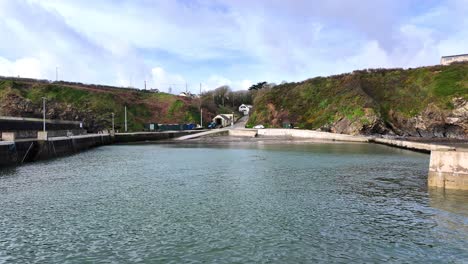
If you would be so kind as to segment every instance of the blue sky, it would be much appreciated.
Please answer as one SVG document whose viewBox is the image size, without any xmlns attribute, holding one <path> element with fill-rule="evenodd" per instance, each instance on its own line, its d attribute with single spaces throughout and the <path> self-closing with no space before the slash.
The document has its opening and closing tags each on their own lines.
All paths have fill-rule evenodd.
<svg viewBox="0 0 468 264">
<path fill-rule="evenodd" d="M 173 92 L 185 90 L 185 82 L 191 91 L 198 91 L 200 82 L 205 91 L 223 85 L 229 85 L 235 90 L 244 89 L 256 82 L 300 81 L 308 78 L 347 72 L 357 69 L 387 67 L 413 67 L 438 64 L 441 55 L 468 53 L 468 0 L 332 0 L 324 1 L 290 0 L 197 0 L 0 0 L 0 75 L 55 79 L 55 68 L 59 67 L 59 78 L 65 80 L 143 88 L 144 79 L 149 87 L 167 91 L 170 86 Z"/>
</svg>

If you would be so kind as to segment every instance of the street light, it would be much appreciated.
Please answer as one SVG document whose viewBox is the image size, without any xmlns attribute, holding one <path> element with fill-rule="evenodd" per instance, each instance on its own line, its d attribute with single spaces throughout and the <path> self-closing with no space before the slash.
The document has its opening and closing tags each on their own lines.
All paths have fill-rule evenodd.
<svg viewBox="0 0 468 264">
<path fill-rule="evenodd" d="M 125 104 L 125 132 L 129 131 L 127 129 L 127 107 Z"/>
<path fill-rule="evenodd" d="M 46 132 L 46 103 L 45 105 L 46 98 L 44 97 L 42 97 L 43 103 L 43 132 Z"/>
<path fill-rule="evenodd" d="M 112 115 L 112 133 L 115 133 L 114 126 L 114 118 L 115 114 L 113 112 Z"/>
</svg>

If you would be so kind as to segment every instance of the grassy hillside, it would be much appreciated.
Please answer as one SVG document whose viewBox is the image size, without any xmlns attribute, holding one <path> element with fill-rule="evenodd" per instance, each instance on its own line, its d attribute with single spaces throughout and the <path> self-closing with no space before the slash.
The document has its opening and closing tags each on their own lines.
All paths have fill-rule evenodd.
<svg viewBox="0 0 468 264">
<path fill-rule="evenodd" d="M 42 97 L 47 97 L 47 118 L 55 119 L 84 121 L 87 126 L 93 130 L 111 128 L 111 113 L 115 113 L 117 129 L 122 130 L 124 122 L 124 106 L 127 105 L 129 131 L 139 131 L 143 129 L 143 124 L 148 122 L 167 123 L 199 123 L 200 119 L 198 107 L 200 102 L 196 99 L 184 98 L 164 93 L 154 93 L 134 89 L 61 83 L 50 83 L 42 81 L 10 79 L 0 79 L 0 115 L 28 117 L 42 117 Z M 205 121 L 215 113 L 206 113 Z"/>
<path fill-rule="evenodd" d="M 297 127 L 309 129 L 332 129 L 341 123 L 345 126 L 353 126 L 360 129 L 359 133 L 373 132 L 368 130 L 377 122 L 381 122 L 381 129 L 388 129 L 398 134 L 406 134 L 398 130 L 407 130 L 405 121 L 411 122 L 419 117 L 429 114 L 428 112 L 443 113 L 447 115 L 455 108 L 454 99 L 468 101 L 468 63 L 461 63 L 448 66 L 435 66 L 404 70 L 400 69 L 381 69 L 356 71 L 352 73 L 327 77 L 318 77 L 298 83 L 289 83 L 277 86 L 268 90 L 259 91 L 254 103 L 255 108 L 248 125 L 263 124 L 273 127 L 279 127 L 285 122 L 291 122 Z"/>
</svg>

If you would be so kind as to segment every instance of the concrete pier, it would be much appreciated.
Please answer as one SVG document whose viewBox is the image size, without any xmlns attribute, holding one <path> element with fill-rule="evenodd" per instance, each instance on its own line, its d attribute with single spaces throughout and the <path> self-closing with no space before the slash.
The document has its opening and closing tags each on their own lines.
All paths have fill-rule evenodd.
<svg viewBox="0 0 468 264">
<path fill-rule="evenodd" d="M 349 135 L 315 131 L 310 130 L 294 129 L 259 129 L 257 133 L 259 137 L 260 136 L 278 137 L 301 138 L 305 138 L 316 139 L 337 141 L 352 142 L 367 142 L 370 140 L 366 137 L 360 136 L 353 136 Z"/>
<path fill-rule="evenodd" d="M 370 137 L 369 142 L 391 146 L 399 148 L 412 150 L 421 152 L 430 153 L 432 152 L 430 151 L 440 150 L 444 150 L 446 151 L 451 150 L 455 150 L 455 147 L 446 146 L 442 145 L 438 145 L 425 143 L 416 142 L 401 140 L 394 139 L 380 138 L 371 138 Z"/>
<path fill-rule="evenodd" d="M 428 181 L 429 187 L 435 187 L 449 189 L 468 190 L 468 150 L 433 150 L 431 153 L 429 170 Z"/>
<path fill-rule="evenodd" d="M 116 133 L 114 137 L 114 142 L 119 143 L 127 143 L 147 141 L 154 141 L 171 139 L 180 138 L 186 136 L 193 136 L 204 133 L 204 130 L 188 130 L 186 131 L 178 131 L 156 132 L 146 132 L 124 133 Z"/>
<path fill-rule="evenodd" d="M 42 160 L 74 154 L 87 149 L 112 143 L 112 140 L 109 134 L 91 134 L 87 135 L 66 137 L 61 137 L 49 138 L 45 140 L 44 136 L 39 139 L 27 139 L 12 141 L 0 141 L 0 166 L 18 165 L 27 162 Z"/>
</svg>

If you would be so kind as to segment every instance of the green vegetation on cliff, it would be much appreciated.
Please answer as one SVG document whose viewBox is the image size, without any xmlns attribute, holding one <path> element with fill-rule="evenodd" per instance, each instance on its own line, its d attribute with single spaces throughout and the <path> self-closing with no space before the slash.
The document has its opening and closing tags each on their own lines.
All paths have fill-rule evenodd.
<svg viewBox="0 0 468 264">
<path fill-rule="evenodd" d="M 163 123 L 198 123 L 200 119 L 198 107 L 200 103 L 198 99 L 185 98 L 163 93 L 155 93 L 140 90 L 112 87 L 102 87 L 91 85 L 85 85 L 62 83 L 51 83 L 40 81 L 2 78 L 0 82 L 0 115 L 28 117 L 42 117 L 42 97 L 47 97 L 47 118 L 55 119 L 84 121 L 85 125 L 92 130 L 107 129 L 111 127 L 111 114 L 115 112 L 116 129 L 123 130 L 124 118 L 124 107 L 127 106 L 129 131 L 139 131 L 143 130 L 144 123 L 152 122 Z M 210 116 L 215 113 L 205 113 Z"/>
<path fill-rule="evenodd" d="M 381 69 L 356 71 L 352 73 L 326 77 L 318 77 L 298 83 L 287 83 L 268 89 L 258 90 L 254 103 L 255 109 L 249 121 L 249 125 L 263 124 L 272 127 L 280 127 L 284 123 L 292 123 L 297 127 L 309 129 L 322 129 L 342 133 L 380 133 L 387 129 L 398 134 L 406 129 L 404 122 L 428 112 L 430 108 L 437 113 L 447 113 L 455 107 L 454 102 L 456 98 L 467 101 L 468 97 L 468 63 L 460 63 L 447 66 L 436 66 L 411 69 Z"/>
</svg>

